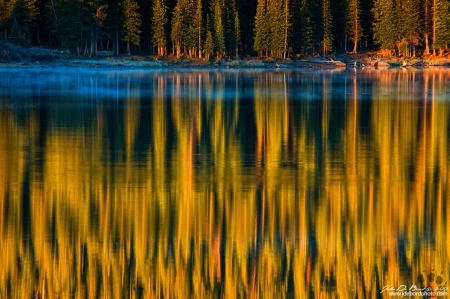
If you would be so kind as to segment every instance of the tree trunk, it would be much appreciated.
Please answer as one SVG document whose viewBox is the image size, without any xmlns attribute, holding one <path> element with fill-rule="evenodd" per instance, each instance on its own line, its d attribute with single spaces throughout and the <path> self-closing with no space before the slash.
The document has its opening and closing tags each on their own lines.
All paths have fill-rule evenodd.
<svg viewBox="0 0 450 299">
<path fill-rule="evenodd" d="M 97 57 L 98 53 L 98 48 L 99 32 L 99 28 L 97 24 L 95 28 L 94 43 L 94 56 Z"/>
<path fill-rule="evenodd" d="M 436 41 L 436 0 L 433 0 L 433 8 L 432 15 L 433 13 L 432 20 L 432 29 L 433 35 L 432 39 L 433 47 L 433 55 L 436 55 L 435 43 Z"/>
<path fill-rule="evenodd" d="M 177 43 L 176 48 L 176 55 L 177 59 L 179 59 L 181 55 L 181 45 Z"/>
<path fill-rule="evenodd" d="M 424 33 L 423 35 L 425 48 L 424 51 L 424 55 L 429 55 L 430 51 L 429 46 L 428 36 L 429 28 L 429 14 L 428 9 L 429 3 L 428 5 L 428 0 L 425 0 L 424 3 L 424 25 L 425 23 L 424 29 Z"/>
</svg>

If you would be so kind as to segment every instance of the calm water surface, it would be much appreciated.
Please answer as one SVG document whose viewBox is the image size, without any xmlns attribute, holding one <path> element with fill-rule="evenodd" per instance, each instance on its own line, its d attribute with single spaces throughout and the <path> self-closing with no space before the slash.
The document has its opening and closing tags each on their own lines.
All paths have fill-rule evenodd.
<svg viewBox="0 0 450 299">
<path fill-rule="evenodd" d="M 69 69 L 0 70 L 0 298 L 343 298 L 389 298 L 385 286 L 428 287 L 445 289 L 450 276 L 450 139 L 450 70 L 318 71 L 193 71 L 85 70 Z"/>
</svg>

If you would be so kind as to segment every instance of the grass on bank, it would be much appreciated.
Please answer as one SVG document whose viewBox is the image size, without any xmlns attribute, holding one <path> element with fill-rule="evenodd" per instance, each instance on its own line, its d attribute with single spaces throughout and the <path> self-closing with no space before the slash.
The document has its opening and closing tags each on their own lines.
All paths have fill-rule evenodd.
<svg viewBox="0 0 450 299">
<path fill-rule="evenodd" d="M 0 62 L 53 62 L 56 60 L 55 55 L 49 50 L 44 48 L 38 47 L 25 48 L 6 42 L 0 42 Z"/>
</svg>

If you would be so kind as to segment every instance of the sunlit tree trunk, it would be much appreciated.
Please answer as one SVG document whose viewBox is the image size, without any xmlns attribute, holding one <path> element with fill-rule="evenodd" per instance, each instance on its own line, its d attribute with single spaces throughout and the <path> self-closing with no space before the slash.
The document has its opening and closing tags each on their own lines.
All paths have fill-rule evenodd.
<svg viewBox="0 0 450 299">
<path fill-rule="evenodd" d="M 423 30 L 424 50 L 424 55 L 429 55 L 430 51 L 429 46 L 429 0 L 424 0 L 423 13 L 423 22 L 424 26 Z"/>
<path fill-rule="evenodd" d="M 435 45 L 436 41 L 436 8 L 437 0 L 433 0 L 432 17 L 432 30 L 433 34 L 432 37 L 433 51 L 433 55 L 436 55 L 436 49 Z"/>
</svg>

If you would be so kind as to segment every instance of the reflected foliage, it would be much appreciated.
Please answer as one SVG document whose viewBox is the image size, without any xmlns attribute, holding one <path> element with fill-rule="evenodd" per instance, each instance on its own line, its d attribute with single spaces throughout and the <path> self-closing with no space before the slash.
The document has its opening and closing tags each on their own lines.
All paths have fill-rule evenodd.
<svg viewBox="0 0 450 299">
<path fill-rule="evenodd" d="M 187 298 L 303 298 L 307 297 L 378 298 L 384 285 L 427 285 L 427 281 L 416 279 L 424 272 L 442 273 L 445 282 L 450 277 L 449 204 L 450 103 L 447 99 L 450 72 L 445 70 L 404 71 L 400 70 L 354 72 L 179 71 L 155 72 L 145 71 L 77 72 L 40 70 L 27 72 L 11 71 L 0 79 L 0 262 L 0 298 L 58 297 Z"/>
</svg>

